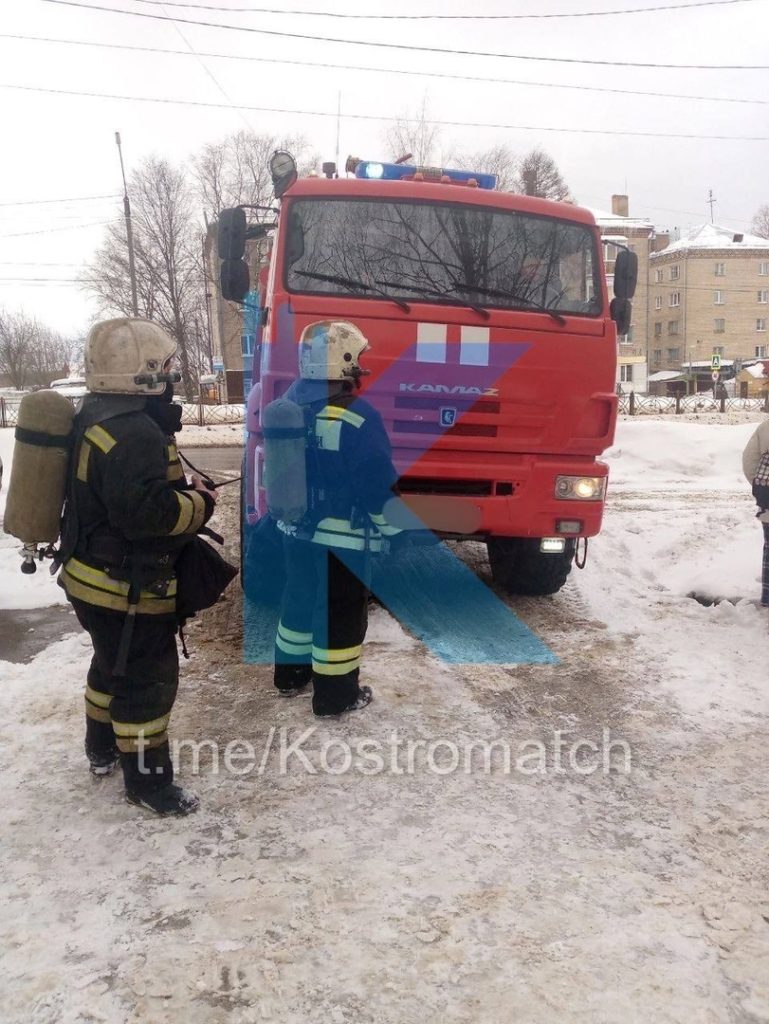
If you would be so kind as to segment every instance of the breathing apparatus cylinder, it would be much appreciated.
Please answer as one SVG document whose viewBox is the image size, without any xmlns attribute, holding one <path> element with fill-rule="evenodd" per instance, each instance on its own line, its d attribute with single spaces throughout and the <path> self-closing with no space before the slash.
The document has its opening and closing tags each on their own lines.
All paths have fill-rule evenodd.
<svg viewBox="0 0 769 1024">
<path fill-rule="evenodd" d="M 307 471 L 306 461 L 307 449 L 307 432 L 303 408 L 289 399 L 278 398 L 266 406 L 262 418 L 262 431 L 264 439 L 264 480 L 268 511 L 273 518 L 291 525 L 298 525 L 308 512 Z"/>
<path fill-rule="evenodd" d="M 65 499 L 69 456 L 75 411 L 71 402 L 61 394 L 49 390 L 26 394 L 20 403 L 15 438 L 11 474 L 3 525 L 4 531 L 22 541 L 28 551 L 39 545 L 53 545 L 59 537 L 62 511 Z"/>
</svg>

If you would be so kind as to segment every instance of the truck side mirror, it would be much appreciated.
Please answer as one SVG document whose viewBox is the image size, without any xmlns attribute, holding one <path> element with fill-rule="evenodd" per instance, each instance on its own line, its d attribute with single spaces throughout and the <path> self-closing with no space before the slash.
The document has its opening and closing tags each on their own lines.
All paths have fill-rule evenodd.
<svg viewBox="0 0 769 1024">
<path fill-rule="evenodd" d="M 250 277 L 248 265 L 241 259 L 226 259 L 221 262 L 220 277 L 221 293 L 224 299 L 240 303 L 244 301 L 250 287 Z"/>
<path fill-rule="evenodd" d="M 632 305 L 628 298 L 615 297 L 610 304 L 610 317 L 615 323 L 618 336 L 626 335 L 629 331 L 631 325 L 632 309 Z"/>
<path fill-rule="evenodd" d="M 246 228 L 246 213 L 241 207 L 222 209 L 219 214 L 217 237 L 219 259 L 233 261 L 241 260 L 245 253 Z"/>
<path fill-rule="evenodd" d="M 614 295 L 620 299 L 630 299 L 634 296 L 638 277 L 638 258 L 637 254 L 626 249 L 620 249 L 615 262 L 614 273 Z"/>
</svg>

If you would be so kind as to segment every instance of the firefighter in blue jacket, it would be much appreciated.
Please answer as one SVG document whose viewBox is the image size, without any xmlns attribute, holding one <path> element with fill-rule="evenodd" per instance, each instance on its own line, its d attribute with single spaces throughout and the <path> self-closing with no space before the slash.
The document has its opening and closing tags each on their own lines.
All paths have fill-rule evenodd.
<svg viewBox="0 0 769 1024">
<path fill-rule="evenodd" d="M 173 383 L 180 376 L 169 369 L 177 344 L 161 327 L 145 320 L 114 319 L 93 326 L 85 345 L 85 370 L 88 393 L 75 419 L 75 442 L 71 460 L 60 555 L 62 566 L 59 580 L 94 648 L 85 693 L 87 754 L 93 775 L 108 774 L 119 757 L 128 800 L 161 815 L 184 815 L 196 809 L 198 799 L 175 784 L 166 730 L 178 687 L 178 672 L 175 562 L 180 553 L 211 516 L 217 497 L 197 476 L 188 485 L 176 450 L 174 434 L 180 427 L 180 407 L 172 403 Z"/>
<path fill-rule="evenodd" d="M 360 659 L 367 626 L 369 558 L 399 536 L 402 530 L 387 522 L 386 513 L 398 476 L 391 459 L 391 447 L 379 412 L 355 394 L 363 372 L 358 359 L 369 344 L 358 328 L 347 322 L 320 322 L 307 327 L 301 337 L 299 357 L 300 378 L 284 396 L 304 409 L 308 430 L 308 455 L 306 465 L 310 497 L 308 515 L 299 526 L 277 521 L 283 534 L 287 576 L 276 640 L 274 682 L 281 695 L 292 696 L 313 684 L 313 711 L 316 716 L 336 715 L 365 707 L 372 699 L 371 687 L 359 685 Z"/>
</svg>

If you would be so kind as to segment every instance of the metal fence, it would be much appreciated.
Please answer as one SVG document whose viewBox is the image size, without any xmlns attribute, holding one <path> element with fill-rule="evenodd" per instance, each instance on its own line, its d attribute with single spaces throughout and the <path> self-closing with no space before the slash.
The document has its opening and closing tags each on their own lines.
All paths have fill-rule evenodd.
<svg viewBox="0 0 769 1024">
<path fill-rule="evenodd" d="M 208 425 L 242 423 L 245 417 L 245 406 L 241 404 L 215 405 L 184 403 L 182 407 L 182 425 L 197 425 L 201 426 Z"/>
<path fill-rule="evenodd" d="M 187 425 L 197 425 L 201 426 L 223 424 L 235 424 L 244 422 L 245 412 L 245 406 L 241 404 L 223 405 L 213 405 L 190 403 L 182 403 L 182 424 Z M 0 397 L 0 428 L 16 426 L 18 419 L 18 410 L 21 399 Z"/>
<path fill-rule="evenodd" d="M 618 407 L 620 413 L 631 415 L 669 414 L 673 415 L 689 413 L 710 412 L 724 413 L 732 411 L 745 412 L 769 412 L 769 393 L 761 398 L 714 398 L 706 394 L 683 396 L 656 396 L 640 395 L 632 392 L 620 397 Z"/>
<path fill-rule="evenodd" d="M 640 395 L 632 392 L 619 397 L 619 412 L 627 415 L 677 414 L 707 412 L 769 412 L 769 394 L 762 398 L 725 398 L 715 399 L 706 395 L 677 396 L 673 397 Z M 182 424 L 203 426 L 244 423 L 245 406 L 241 404 L 215 405 L 184 403 L 182 407 Z M 16 426 L 18 418 L 19 400 L 0 397 L 0 427 Z"/>
</svg>

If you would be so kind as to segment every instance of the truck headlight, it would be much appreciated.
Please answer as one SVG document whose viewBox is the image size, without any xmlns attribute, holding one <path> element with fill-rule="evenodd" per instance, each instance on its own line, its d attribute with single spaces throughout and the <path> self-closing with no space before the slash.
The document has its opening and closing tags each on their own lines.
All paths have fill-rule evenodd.
<svg viewBox="0 0 769 1024">
<path fill-rule="evenodd" d="M 557 476 L 555 482 L 555 497 L 564 500 L 602 500 L 605 494 L 606 484 L 606 477 L 599 477 Z"/>
</svg>

